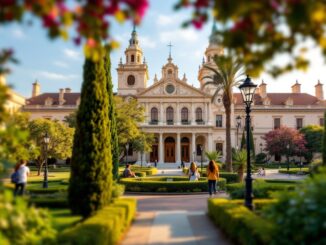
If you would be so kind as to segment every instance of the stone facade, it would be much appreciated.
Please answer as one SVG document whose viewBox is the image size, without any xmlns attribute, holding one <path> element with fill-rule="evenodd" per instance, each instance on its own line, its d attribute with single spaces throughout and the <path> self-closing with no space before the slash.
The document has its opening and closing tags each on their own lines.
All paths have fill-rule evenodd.
<svg viewBox="0 0 326 245">
<path fill-rule="evenodd" d="M 143 155 L 142 159 L 146 162 L 154 162 L 156 159 L 159 163 L 201 161 L 201 146 L 204 151 L 221 150 L 225 155 L 225 114 L 221 95 L 212 102 L 212 96 L 214 92 L 214 88 L 208 86 L 204 87 L 205 77 L 211 73 L 204 65 L 214 66 L 212 57 L 223 54 L 223 48 L 219 45 L 219 41 L 214 34 L 216 30 L 214 25 L 202 64 L 199 68 L 198 77 L 200 88 L 193 87 L 187 83 L 187 78 L 185 74 L 180 76 L 178 66 L 174 63 L 170 54 L 166 63 L 162 68 L 162 73 L 160 78 L 155 74 L 152 86 L 147 86 L 148 77 L 148 68 L 135 30 L 133 30 L 129 44 L 125 51 L 125 63 L 121 59 L 117 68 L 118 78 L 118 95 L 126 98 L 136 98 L 145 109 L 146 119 L 140 126 L 142 130 L 155 134 L 156 143 L 152 147 L 152 152 Z M 323 113 L 326 107 L 323 92 L 323 86 L 319 81 L 315 87 L 315 96 L 306 93 L 302 93 L 300 84 L 296 82 L 292 87 L 292 93 L 268 93 L 267 85 L 264 81 L 257 87 L 251 114 L 254 140 L 256 153 L 263 151 L 264 143 L 261 137 L 272 129 L 283 126 L 298 128 L 311 124 L 321 125 L 323 121 Z M 40 93 L 40 85 L 36 81 L 33 85 L 32 97 L 27 100 L 23 110 L 30 113 L 32 118 L 44 118 L 62 120 L 68 115 L 77 109 L 80 101 L 80 93 L 72 93 L 69 88 L 61 89 L 56 93 Z M 243 130 L 245 114 L 241 93 L 234 93 L 231 117 L 231 141 L 233 147 L 239 147 Z M 139 153 L 134 152 L 127 158 L 132 161 L 140 161 L 141 157 Z M 240 115 L 242 124 L 237 127 L 236 119 Z"/>
</svg>

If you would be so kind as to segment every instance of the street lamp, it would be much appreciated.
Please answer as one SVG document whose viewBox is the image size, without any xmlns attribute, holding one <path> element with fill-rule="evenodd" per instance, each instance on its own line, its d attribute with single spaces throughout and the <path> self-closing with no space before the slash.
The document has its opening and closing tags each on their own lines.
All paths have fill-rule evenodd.
<svg viewBox="0 0 326 245">
<path fill-rule="evenodd" d="M 237 144 L 236 142 L 237 149 L 239 149 L 238 142 L 239 142 L 238 139 L 239 128 L 241 128 L 241 117 L 239 115 L 236 117 L 236 121 L 237 135 Z"/>
<path fill-rule="evenodd" d="M 129 143 L 127 143 L 125 147 L 126 147 L 126 164 L 128 164 L 128 157 L 129 147 Z"/>
<path fill-rule="evenodd" d="M 201 157 L 201 175 L 203 172 L 203 145 L 200 145 Z"/>
<path fill-rule="evenodd" d="M 48 160 L 47 162 L 48 155 L 47 157 L 48 153 L 48 145 L 50 141 L 50 139 L 48 135 L 48 132 L 46 132 L 43 139 L 45 148 L 44 151 L 45 149 L 45 162 L 44 173 L 43 188 L 48 188 Z"/>
<path fill-rule="evenodd" d="M 247 168 L 246 183 L 245 204 L 246 207 L 251 210 L 253 209 L 252 200 L 252 185 L 250 155 L 250 116 L 251 108 L 250 108 L 253 101 L 254 94 L 257 86 L 253 83 L 248 75 L 247 76 L 247 77 L 244 81 L 239 87 L 240 90 L 243 98 L 243 101 L 246 107 L 246 135 L 247 161 Z"/>
<path fill-rule="evenodd" d="M 261 142 L 260 144 L 260 153 L 262 153 L 262 148 L 263 144 Z"/>
<path fill-rule="evenodd" d="M 286 152 L 287 162 L 287 171 L 289 174 L 289 154 L 290 146 L 288 143 L 286 146 L 287 152 L 286 150 L 287 154 Z"/>
</svg>

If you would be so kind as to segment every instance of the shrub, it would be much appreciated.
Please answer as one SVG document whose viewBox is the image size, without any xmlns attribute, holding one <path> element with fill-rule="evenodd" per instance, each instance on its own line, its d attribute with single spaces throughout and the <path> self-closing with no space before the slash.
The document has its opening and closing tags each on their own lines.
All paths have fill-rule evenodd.
<svg viewBox="0 0 326 245">
<path fill-rule="evenodd" d="M 187 177 L 179 177 L 173 176 L 175 177 L 159 177 L 147 178 L 126 178 L 120 179 L 120 183 L 125 185 L 126 191 L 130 191 L 153 192 L 163 192 L 164 189 L 167 192 L 190 192 L 194 190 L 207 191 L 207 182 L 206 178 L 202 178 L 198 181 L 189 181 Z M 226 179 L 220 178 L 217 184 L 220 189 L 225 189 Z M 168 179 L 173 179 L 173 181 L 168 181 Z"/>
<path fill-rule="evenodd" d="M 96 244 L 106 244 L 110 245 L 117 244 L 121 238 L 124 231 L 128 228 L 136 213 L 136 199 L 130 199 L 124 198 L 122 199 L 116 199 L 114 203 L 100 210 L 94 215 L 74 227 L 64 230 L 58 237 L 58 243 L 61 244 L 83 245 Z"/>
<path fill-rule="evenodd" d="M 297 175 L 301 174 L 305 175 L 310 174 L 310 172 L 309 168 L 302 168 L 300 171 L 300 168 L 292 168 L 291 170 L 290 168 L 288 172 L 286 169 L 281 169 L 280 168 L 279 173 L 286 174 L 290 174 L 294 175 L 298 174 Z"/>
<path fill-rule="evenodd" d="M 112 187 L 112 198 L 118 198 L 123 195 L 125 190 L 125 186 L 117 183 L 114 183 Z"/>
<path fill-rule="evenodd" d="M 321 159 L 319 159 L 314 161 L 310 164 L 309 169 L 312 174 L 317 173 L 319 172 L 319 168 L 322 167 L 322 163 Z"/>
<path fill-rule="evenodd" d="M 41 209 L 37 209 L 33 207 L 28 207 L 26 202 L 20 198 L 14 198 L 10 192 L 4 192 L 0 197 L 0 234 L 8 241 L 12 244 L 50 244 L 55 239 L 56 231 L 52 228 L 50 216 L 47 211 Z"/>
<path fill-rule="evenodd" d="M 211 218 L 216 225 L 220 228 L 237 243 L 240 244 L 251 245 L 270 244 L 274 228 L 273 224 L 264 219 L 253 212 L 249 210 L 244 206 L 232 201 L 224 199 L 208 199 L 208 213 Z"/>
<path fill-rule="evenodd" d="M 253 183 L 253 196 L 256 198 L 269 198 L 273 192 L 283 190 L 294 190 L 296 185 L 298 184 L 298 182 L 290 183 L 269 183 L 265 181 L 255 180 Z M 245 185 L 240 183 L 236 183 L 234 184 L 228 184 L 227 187 L 227 191 L 232 199 L 241 199 L 245 197 Z"/>
<path fill-rule="evenodd" d="M 325 168 L 321 173 L 317 174 L 310 178 L 304 181 L 302 185 L 293 192 L 282 192 L 277 197 L 279 201 L 276 203 L 271 205 L 264 210 L 265 216 L 266 217 L 276 224 L 276 233 L 278 234 L 275 238 L 275 244 L 326 244 L 325 230 L 326 210 L 326 173 Z"/>
<path fill-rule="evenodd" d="M 267 155 L 264 153 L 260 153 L 256 155 L 255 160 L 256 163 L 265 163 L 267 158 Z"/>
</svg>

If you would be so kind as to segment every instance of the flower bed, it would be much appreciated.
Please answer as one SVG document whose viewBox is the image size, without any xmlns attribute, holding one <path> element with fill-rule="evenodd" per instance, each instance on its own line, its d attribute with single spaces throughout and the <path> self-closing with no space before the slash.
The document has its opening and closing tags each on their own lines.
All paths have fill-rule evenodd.
<svg viewBox="0 0 326 245">
<path fill-rule="evenodd" d="M 207 186 L 207 178 L 202 178 L 198 181 L 189 181 L 188 177 L 172 176 L 168 177 L 157 177 L 135 178 L 126 178 L 120 179 L 120 183 L 125 185 L 126 191 L 139 192 L 206 192 L 208 187 Z M 226 181 L 224 178 L 219 178 L 217 185 L 219 189 L 225 189 Z"/>
</svg>

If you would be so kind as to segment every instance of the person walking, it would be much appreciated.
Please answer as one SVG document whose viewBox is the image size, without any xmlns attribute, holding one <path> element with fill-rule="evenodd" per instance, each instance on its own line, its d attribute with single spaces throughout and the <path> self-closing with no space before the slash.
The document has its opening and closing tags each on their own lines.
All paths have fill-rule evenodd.
<svg viewBox="0 0 326 245">
<path fill-rule="evenodd" d="M 193 161 L 190 166 L 188 176 L 189 174 L 189 180 L 192 181 L 198 181 L 200 176 L 200 175 L 197 168 L 196 164 Z"/>
<path fill-rule="evenodd" d="M 219 177 L 219 170 L 217 165 L 214 160 L 210 160 L 207 168 L 207 172 L 208 186 L 209 194 L 210 198 L 212 195 L 212 193 L 216 194 L 216 184 Z"/>
<path fill-rule="evenodd" d="M 24 195 L 25 190 L 27 182 L 28 177 L 30 173 L 30 169 L 26 166 L 27 162 L 26 160 L 21 160 L 16 164 L 15 169 L 16 178 L 15 181 L 15 187 L 14 194 L 15 196 L 20 195 Z"/>
</svg>

